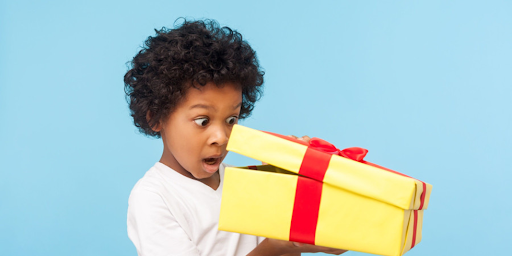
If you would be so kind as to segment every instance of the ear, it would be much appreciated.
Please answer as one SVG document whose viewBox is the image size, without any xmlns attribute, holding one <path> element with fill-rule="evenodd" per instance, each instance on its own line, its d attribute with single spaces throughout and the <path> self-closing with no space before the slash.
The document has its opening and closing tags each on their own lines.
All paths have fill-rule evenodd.
<svg viewBox="0 0 512 256">
<path fill-rule="evenodd" d="M 159 120 L 157 123 L 152 126 L 151 127 L 151 129 L 155 132 L 160 132 L 161 130 L 161 123 Z M 150 111 L 148 110 L 146 114 L 146 121 L 147 121 L 150 126 L 150 122 L 152 115 Z"/>
</svg>

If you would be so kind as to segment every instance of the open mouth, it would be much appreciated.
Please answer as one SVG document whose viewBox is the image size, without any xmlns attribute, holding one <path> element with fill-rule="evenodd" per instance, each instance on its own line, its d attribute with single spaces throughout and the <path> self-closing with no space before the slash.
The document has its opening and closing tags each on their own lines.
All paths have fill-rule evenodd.
<svg viewBox="0 0 512 256">
<path fill-rule="evenodd" d="M 203 160 L 205 161 L 204 162 L 209 165 L 213 165 L 216 164 L 219 158 L 207 158 Z"/>
<path fill-rule="evenodd" d="M 204 170 L 210 173 L 215 173 L 218 169 L 219 168 L 222 157 L 208 157 L 210 158 L 205 158 L 201 161 L 203 162 Z"/>
</svg>

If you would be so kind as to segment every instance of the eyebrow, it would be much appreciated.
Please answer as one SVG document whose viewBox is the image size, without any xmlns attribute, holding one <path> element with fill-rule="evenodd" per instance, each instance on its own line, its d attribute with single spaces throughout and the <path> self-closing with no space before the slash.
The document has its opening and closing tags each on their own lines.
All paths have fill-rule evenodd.
<svg viewBox="0 0 512 256">
<path fill-rule="evenodd" d="M 210 109 L 214 109 L 214 108 L 208 105 L 202 104 L 196 104 L 192 106 L 188 109 L 199 108 Z"/>
<path fill-rule="evenodd" d="M 211 109 L 215 110 L 215 108 L 211 106 L 203 104 L 194 104 L 196 105 L 192 105 L 189 109 L 198 108 Z M 240 103 L 234 106 L 233 109 L 236 109 L 242 105 L 242 102 L 240 102 Z"/>
</svg>

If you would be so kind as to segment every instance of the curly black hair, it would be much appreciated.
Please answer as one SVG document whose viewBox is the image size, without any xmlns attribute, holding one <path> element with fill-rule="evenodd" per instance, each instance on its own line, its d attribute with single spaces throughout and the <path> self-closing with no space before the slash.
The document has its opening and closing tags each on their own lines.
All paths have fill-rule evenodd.
<svg viewBox="0 0 512 256">
<path fill-rule="evenodd" d="M 143 134 L 159 138 L 161 134 L 150 129 L 170 115 L 190 87 L 201 87 L 210 82 L 220 85 L 226 82 L 231 82 L 240 86 L 242 90 L 242 104 L 239 118 L 244 119 L 250 115 L 255 103 L 261 97 L 264 72 L 260 68 L 255 52 L 238 32 L 227 27 L 220 27 L 216 21 L 212 20 L 189 21 L 185 20 L 181 24 L 175 25 L 174 29 L 163 28 L 159 30 L 155 29 L 156 35 L 148 37 L 143 47 L 128 65 L 129 69 L 124 77 L 125 89 L 126 96 L 134 123 Z"/>
</svg>

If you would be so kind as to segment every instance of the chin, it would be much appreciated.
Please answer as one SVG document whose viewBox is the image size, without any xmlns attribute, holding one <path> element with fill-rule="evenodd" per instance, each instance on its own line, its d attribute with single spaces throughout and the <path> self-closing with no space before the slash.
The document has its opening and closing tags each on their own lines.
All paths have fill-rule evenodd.
<svg viewBox="0 0 512 256">
<path fill-rule="evenodd" d="M 200 174 L 196 176 L 197 175 L 193 175 L 194 177 L 195 178 L 199 180 L 204 179 L 210 178 L 211 177 L 217 172 L 218 172 L 218 170 L 215 172 L 213 173 L 207 172 L 203 170 L 202 170 Z"/>
</svg>

